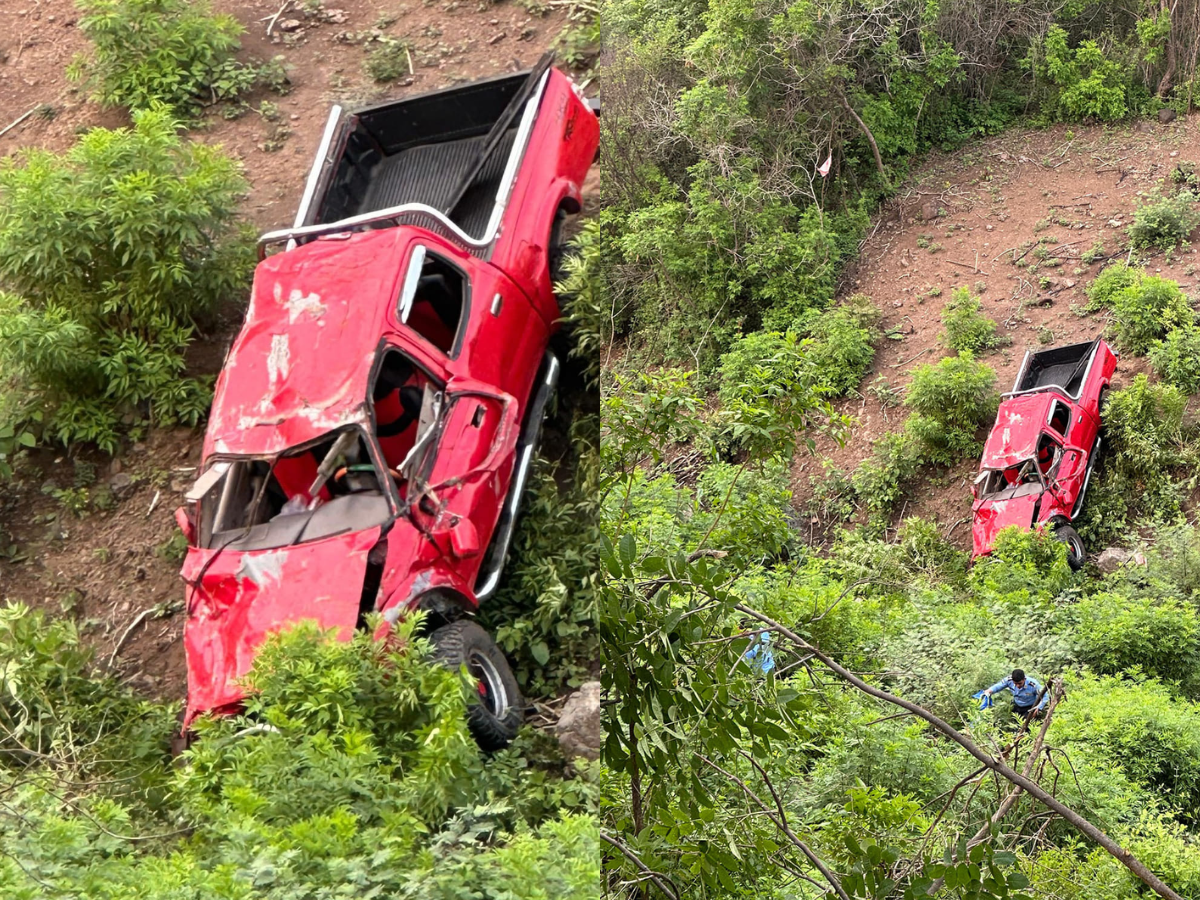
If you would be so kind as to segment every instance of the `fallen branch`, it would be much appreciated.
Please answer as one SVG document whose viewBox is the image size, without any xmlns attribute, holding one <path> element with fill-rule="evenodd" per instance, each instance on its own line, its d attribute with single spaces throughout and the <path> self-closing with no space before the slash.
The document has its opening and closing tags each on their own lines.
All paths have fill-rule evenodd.
<svg viewBox="0 0 1200 900">
<path fill-rule="evenodd" d="M 2 130 L 0 130 L 0 137 L 20 124 L 28 118 L 42 106 L 40 102 L 11 123 Z"/>
<path fill-rule="evenodd" d="M 770 626 L 808 653 L 813 655 L 838 676 L 864 693 L 912 712 L 959 745 L 991 771 L 1021 788 L 1108 852 L 1158 895 L 1169 900 L 1184 899 L 1151 871 L 1128 850 L 1122 847 L 1102 830 L 1056 798 L 1036 783 L 985 752 L 969 738 L 937 716 L 920 706 L 867 683 L 782 624 L 743 604 L 735 604 L 737 610 Z"/>
<path fill-rule="evenodd" d="M 662 893 L 673 900 L 680 900 L 680 895 L 674 884 L 669 877 L 661 873 L 656 872 L 645 865 L 637 855 L 625 845 L 613 837 L 605 831 L 601 830 L 600 835 L 601 839 L 619 851 L 623 856 L 634 864 L 645 877 L 660 889 Z"/>
<path fill-rule="evenodd" d="M 115 662 L 117 656 L 128 640 L 134 629 L 144 621 L 149 616 L 154 613 L 156 608 L 152 607 L 144 610 L 138 614 L 122 634 L 113 651 L 108 662 L 107 668 L 111 670 Z"/>
</svg>

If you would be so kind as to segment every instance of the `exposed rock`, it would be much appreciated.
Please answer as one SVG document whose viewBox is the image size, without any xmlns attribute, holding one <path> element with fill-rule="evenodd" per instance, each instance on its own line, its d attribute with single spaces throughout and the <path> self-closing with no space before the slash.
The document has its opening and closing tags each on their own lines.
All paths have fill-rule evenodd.
<svg viewBox="0 0 1200 900">
<path fill-rule="evenodd" d="M 598 760 L 603 740 L 601 721 L 601 684 L 597 680 L 584 684 L 566 700 L 560 719 L 555 727 L 556 735 L 565 754 L 572 758 L 581 756 L 591 760 Z"/>
<path fill-rule="evenodd" d="M 932 201 L 928 201 L 922 205 L 922 220 L 928 222 L 936 219 L 939 215 L 939 211 L 936 202 Z"/>
<path fill-rule="evenodd" d="M 295 32 L 301 29 L 303 24 L 299 19 L 283 19 L 278 22 L 276 27 L 283 32 Z"/>
<path fill-rule="evenodd" d="M 1133 555 L 1130 551 L 1119 548 L 1107 548 L 1099 554 L 1095 561 L 1095 565 L 1103 572 L 1107 574 L 1115 571 L 1130 561 Z"/>
<path fill-rule="evenodd" d="M 1170 108 L 1163 108 L 1158 111 L 1158 118 L 1161 124 L 1167 124 L 1175 120 L 1177 116 L 1176 111 Z"/>
<path fill-rule="evenodd" d="M 323 21 L 335 24 L 342 24 L 346 22 L 349 17 L 347 12 L 343 9 L 329 9 L 324 11 L 321 17 Z"/>
<path fill-rule="evenodd" d="M 129 492 L 133 486 L 133 479 L 128 473 L 121 472 L 112 476 L 109 480 L 109 485 L 114 494 L 119 496 Z"/>
<path fill-rule="evenodd" d="M 111 475 L 115 475 L 121 473 L 122 469 L 122 464 L 120 458 L 115 458 L 110 462 L 109 470 Z"/>
</svg>

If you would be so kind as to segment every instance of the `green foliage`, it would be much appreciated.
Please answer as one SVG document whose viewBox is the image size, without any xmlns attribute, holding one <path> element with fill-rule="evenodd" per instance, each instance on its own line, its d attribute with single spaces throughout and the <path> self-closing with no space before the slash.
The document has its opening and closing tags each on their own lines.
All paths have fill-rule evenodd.
<svg viewBox="0 0 1200 900">
<path fill-rule="evenodd" d="M 1137 375 L 1129 387 L 1110 395 L 1105 412 L 1105 423 L 1111 448 L 1116 453 L 1111 465 L 1133 489 L 1131 495 L 1168 513 L 1178 509 L 1178 498 L 1172 475 L 1173 470 L 1194 456 L 1195 450 L 1184 440 L 1183 417 L 1188 400 L 1177 387 L 1159 383 L 1151 384 L 1145 375 Z"/>
<path fill-rule="evenodd" d="M 843 396 L 857 389 L 874 359 L 876 342 L 879 336 L 877 327 L 881 314 L 868 297 L 859 293 L 849 298 L 841 305 L 830 310 L 810 310 L 797 322 L 801 332 L 813 342 L 807 346 L 807 355 L 817 385 L 827 390 L 830 396 Z"/>
<path fill-rule="evenodd" d="M 1036 74 L 1053 86 L 1051 97 L 1047 99 L 1045 109 L 1056 118 L 1077 121 L 1092 117 L 1108 123 L 1129 116 L 1133 74 L 1127 66 L 1108 57 L 1094 40 L 1084 40 L 1074 49 L 1069 48 L 1067 31 L 1057 25 L 1051 25 L 1032 63 Z"/>
<path fill-rule="evenodd" d="M 1195 196 L 1185 192 L 1138 207 L 1135 211 L 1133 221 L 1128 229 L 1133 247 L 1140 248 L 1153 246 L 1163 250 L 1169 250 L 1188 240 L 1190 235 L 1200 221 L 1200 216 L 1195 207 Z"/>
<path fill-rule="evenodd" d="M 1200 629 L 1195 608 L 1171 598 L 1132 597 L 1124 594 L 1100 593 L 1081 599 L 1075 610 L 1079 618 L 1077 629 L 1080 659 L 1098 673 L 1117 675 L 1136 668 L 1163 680 L 1178 682 L 1193 678 L 1200 660 Z"/>
<path fill-rule="evenodd" d="M 981 304 L 979 297 L 972 294 L 968 288 L 960 287 L 953 292 L 952 298 L 945 306 L 942 313 L 942 323 L 945 329 L 944 340 L 948 347 L 957 352 L 965 351 L 976 352 L 998 348 L 1008 342 L 996 334 L 997 322 L 980 314 Z"/>
<path fill-rule="evenodd" d="M 963 456 L 978 453 L 979 444 L 975 437 L 979 428 L 994 418 L 1000 400 L 994 386 L 995 371 L 983 363 L 976 362 L 970 352 L 966 351 L 944 359 L 935 365 L 927 364 L 915 368 L 905 403 L 913 412 L 906 424 L 906 431 L 922 448 L 922 455 L 926 460 L 939 464 L 951 465 Z"/>
<path fill-rule="evenodd" d="M 159 749 L 171 725 L 171 709 L 155 708 L 156 751 L 134 755 L 138 704 L 112 682 L 88 680 L 70 657 L 74 636 L 35 617 L 12 615 L 0 639 L 16 661 L 8 688 L 33 704 L 43 686 L 51 686 L 55 714 L 93 715 L 116 739 L 103 746 L 115 777 L 92 785 L 77 780 L 78 768 L 57 773 L 40 760 L 26 766 L 19 781 L 7 757 L 0 761 L 0 787 L 7 797 L 0 833 L 7 851 L 0 865 L 0 891 L 6 896 L 84 896 L 112 900 L 123 898 L 336 896 L 348 887 L 364 896 L 405 896 L 417 884 L 428 898 L 503 896 L 523 900 L 591 900 L 600 875 L 597 828 L 588 811 L 597 791 L 587 771 L 572 781 L 562 779 L 562 761 L 526 735 L 510 749 L 483 760 L 467 731 L 464 714 L 467 686 L 460 675 L 431 664 L 415 617 L 399 623 L 392 647 L 361 632 L 350 642 L 323 639 L 311 625 L 269 639 L 249 679 L 256 689 L 245 716 L 201 722 L 202 736 L 176 768 Z M 86 750 L 94 730 L 86 723 L 64 738 L 74 753 Z M 133 777 L 171 788 L 152 794 L 116 790 Z M 103 696 L 125 707 L 98 706 Z M 181 838 L 180 825 L 195 837 Z"/>
<path fill-rule="evenodd" d="M 1200 328 L 1192 323 L 1170 330 L 1164 339 L 1152 345 L 1147 357 L 1160 378 L 1188 394 L 1200 394 Z"/>
<path fill-rule="evenodd" d="M 78 5 L 84 14 L 77 25 L 95 46 L 90 59 L 81 55 L 71 65 L 68 75 L 93 87 L 99 102 L 142 110 L 162 103 L 179 115 L 197 115 L 205 105 L 222 100 L 232 100 L 262 82 L 281 87 L 286 81 L 279 58 L 265 66 L 245 64 L 236 59 L 243 27 L 232 14 L 213 14 L 208 0 L 79 0 Z"/>
<path fill-rule="evenodd" d="M 1145 354 L 1157 339 L 1161 338 L 1175 328 L 1194 323 L 1194 316 L 1187 298 L 1174 281 L 1156 276 L 1149 276 L 1140 270 L 1118 264 L 1105 268 L 1088 289 L 1089 309 L 1108 308 L 1113 310 L 1118 342 L 1124 351 L 1138 355 Z"/>
<path fill-rule="evenodd" d="M 34 410 L 45 409 L 44 433 L 66 444 L 89 440 L 111 452 L 116 446 L 119 419 L 126 414 L 147 415 L 152 422 L 196 424 L 207 413 L 208 386 L 185 375 L 184 353 L 194 334 L 194 321 L 243 288 L 252 262 L 250 244 L 236 224 L 237 201 L 246 187 L 236 163 L 215 148 L 181 139 L 171 115 L 162 108 L 136 113 L 133 129 L 92 129 L 64 156 L 30 148 L 0 163 L 0 278 L 17 294 L 0 294 L 0 354 L 28 393 L 8 422 L 15 430 L 36 419 Z"/>
<path fill-rule="evenodd" d="M 393 81 L 407 74 L 413 74 L 410 69 L 411 59 L 411 49 L 407 42 L 384 36 L 378 40 L 378 45 L 368 55 L 364 64 L 365 71 L 374 81 L 383 83 Z"/>
</svg>

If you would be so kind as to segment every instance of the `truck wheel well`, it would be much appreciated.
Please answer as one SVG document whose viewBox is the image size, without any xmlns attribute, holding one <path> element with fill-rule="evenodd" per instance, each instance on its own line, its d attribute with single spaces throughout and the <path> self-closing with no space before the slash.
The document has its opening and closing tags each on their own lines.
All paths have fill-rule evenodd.
<svg viewBox="0 0 1200 900">
<path fill-rule="evenodd" d="M 474 612 L 474 607 L 466 597 L 456 591 L 446 588 L 435 588 L 418 597 L 416 608 L 424 612 L 426 616 L 421 632 L 427 634 L 435 629 L 445 626 Z"/>
</svg>

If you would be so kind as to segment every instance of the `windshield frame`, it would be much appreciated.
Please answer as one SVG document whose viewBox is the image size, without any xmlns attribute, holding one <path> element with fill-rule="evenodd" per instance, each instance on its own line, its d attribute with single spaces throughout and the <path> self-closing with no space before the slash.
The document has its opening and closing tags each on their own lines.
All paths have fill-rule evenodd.
<svg viewBox="0 0 1200 900">
<path fill-rule="evenodd" d="M 973 488 L 976 492 L 976 499 L 980 502 L 1002 502 L 1020 497 L 1043 493 L 1049 489 L 1043 473 L 1037 463 L 1036 457 L 1029 457 L 1012 465 L 1001 468 L 982 468 L 973 483 Z M 996 473 L 1001 474 L 1012 469 L 1018 470 L 1018 476 L 1026 466 L 1030 466 L 1037 477 L 1037 491 L 1029 491 L 1019 494 L 1019 489 L 1033 486 L 1034 482 L 1021 481 L 998 491 L 987 494 L 982 493 L 981 484 L 986 482 L 987 477 Z"/>
<path fill-rule="evenodd" d="M 228 468 L 205 493 L 205 497 L 219 485 L 225 483 L 235 463 L 247 463 L 262 462 L 268 465 L 267 475 L 257 489 L 250 507 L 255 513 L 261 504 L 276 464 L 283 458 L 300 454 L 313 447 L 332 440 L 334 445 L 343 434 L 356 433 L 363 442 L 379 483 L 384 486 L 381 492 L 387 503 L 388 516 L 381 526 L 387 528 L 398 518 L 408 516 L 408 509 L 400 500 L 398 488 L 390 474 L 377 440 L 371 429 L 365 428 L 361 422 L 352 422 L 324 433 L 316 438 L 289 447 L 275 454 L 241 454 L 226 452 L 212 454 L 206 461 L 198 482 L 217 465 L 225 464 Z M 227 541 L 225 547 L 244 539 L 256 525 L 250 524 L 240 528 L 208 532 L 207 549 L 214 549 L 222 545 L 212 543 L 215 535 L 239 530 L 243 536 Z M 189 503 L 195 504 L 197 528 L 196 545 L 204 549 L 206 542 L 200 523 L 204 518 L 200 505 L 202 498 L 189 498 Z M 314 542 L 339 535 L 326 535 L 310 539 Z M 310 542 L 306 540 L 285 546 L 295 546 Z"/>
</svg>

